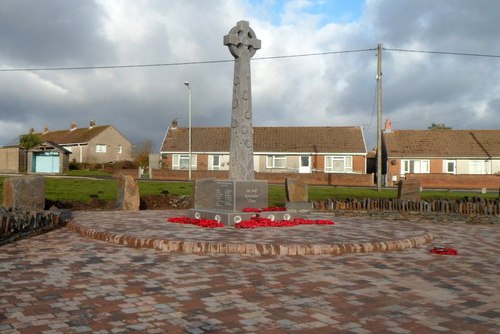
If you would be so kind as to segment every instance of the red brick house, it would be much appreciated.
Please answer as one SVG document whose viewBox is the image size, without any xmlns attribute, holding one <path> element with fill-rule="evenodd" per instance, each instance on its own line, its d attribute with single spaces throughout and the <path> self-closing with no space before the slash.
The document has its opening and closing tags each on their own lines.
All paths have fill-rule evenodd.
<svg viewBox="0 0 500 334">
<path fill-rule="evenodd" d="M 279 182 L 287 176 L 293 175 L 308 179 L 311 183 L 328 184 L 337 184 L 332 179 L 341 182 L 343 175 L 351 175 L 351 180 L 359 174 L 362 185 L 373 185 L 373 176 L 366 174 L 366 149 L 363 131 L 361 127 L 254 127 L 254 169 L 256 173 L 256 178 L 270 179 Z M 211 177 L 227 178 L 229 167 L 230 127 L 197 127 L 192 129 L 192 168 L 194 178 Z M 161 150 L 163 170 L 161 178 L 186 179 L 189 165 L 188 138 L 188 128 L 179 128 L 174 124 L 167 131 Z"/>
<path fill-rule="evenodd" d="M 477 189 L 486 188 L 499 190 L 500 184 L 500 130 L 393 130 L 387 126 L 383 134 L 383 154 L 384 168 L 383 172 L 386 176 L 387 185 L 392 186 L 402 179 L 418 179 L 424 188 L 473 188 Z"/>
</svg>

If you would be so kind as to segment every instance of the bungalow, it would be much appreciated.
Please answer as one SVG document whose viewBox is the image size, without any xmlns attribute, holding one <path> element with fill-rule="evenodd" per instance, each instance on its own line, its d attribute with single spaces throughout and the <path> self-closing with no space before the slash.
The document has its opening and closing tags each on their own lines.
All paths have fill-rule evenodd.
<svg viewBox="0 0 500 334">
<path fill-rule="evenodd" d="M 386 175 L 387 185 L 391 186 L 396 184 L 399 180 L 411 178 L 420 180 L 423 186 L 427 188 L 490 188 L 498 190 L 500 183 L 500 130 L 392 130 L 388 121 L 383 134 L 383 151 L 384 171 Z"/>
<path fill-rule="evenodd" d="M 132 145 L 120 132 L 110 125 L 97 126 L 95 121 L 90 121 L 89 127 L 85 128 L 78 128 L 76 123 L 72 123 L 69 129 L 57 131 L 50 131 L 46 127 L 43 132 L 38 134 L 42 142 L 47 141 L 55 143 L 61 146 L 65 149 L 70 152 L 70 161 L 85 163 L 104 163 L 114 161 L 122 161 L 131 160 L 132 152 Z"/>
<path fill-rule="evenodd" d="M 254 127 L 253 131 L 254 169 L 257 177 L 268 179 L 274 175 L 305 174 L 323 174 L 327 179 L 329 174 L 342 174 L 362 174 L 366 177 L 366 149 L 363 131 L 361 127 Z M 198 172 L 198 177 L 209 176 L 217 177 L 217 173 L 200 173 L 204 171 L 217 171 L 221 172 L 229 170 L 230 127 L 197 127 L 192 129 L 192 150 L 191 169 Z M 189 169 L 188 128 L 179 128 L 174 121 L 167 131 L 161 149 L 163 169 L 174 172 Z M 218 175 L 228 175 L 222 172 Z"/>
</svg>

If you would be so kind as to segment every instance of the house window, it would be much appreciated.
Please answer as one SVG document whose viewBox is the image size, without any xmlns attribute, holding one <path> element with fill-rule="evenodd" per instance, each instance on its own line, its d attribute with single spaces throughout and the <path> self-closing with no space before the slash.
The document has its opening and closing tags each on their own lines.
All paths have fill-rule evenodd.
<svg viewBox="0 0 500 334">
<path fill-rule="evenodd" d="M 452 174 L 456 174 L 456 160 L 445 160 L 444 163 L 444 173 Z"/>
<path fill-rule="evenodd" d="M 470 163 L 470 174 L 486 174 L 486 164 L 484 160 L 471 160 Z"/>
<path fill-rule="evenodd" d="M 211 170 L 220 170 L 221 164 L 221 160 L 222 160 L 220 155 L 215 155 L 211 156 L 212 161 L 211 166 Z"/>
<path fill-rule="evenodd" d="M 284 155 L 268 155 L 267 157 L 266 164 L 266 168 L 273 169 L 271 168 L 282 169 L 286 168 L 286 156 Z"/>
<path fill-rule="evenodd" d="M 325 172 L 328 173 L 352 173 L 352 156 L 325 156 Z"/>
<path fill-rule="evenodd" d="M 173 154 L 173 156 L 172 169 L 177 170 L 188 170 L 189 168 L 189 154 Z M 196 169 L 197 163 L 197 156 L 192 154 L 191 159 L 191 169 Z"/>
<path fill-rule="evenodd" d="M 105 144 L 96 144 L 96 153 L 106 153 L 107 149 L 107 145 Z"/>
<path fill-rule="evenodd" d="M 428 160 L 402 160 L 401 170 L 401 174 L 414 173 L 429 173 L 430 171 L 430 161 Z"/>
<path fill-rule="evenodd" d="M 117 148 L 117 152 L 118 154 L 122 154 L 123 150 L 123 146 L 122 145 L 118 145 Z"/>
</svg>

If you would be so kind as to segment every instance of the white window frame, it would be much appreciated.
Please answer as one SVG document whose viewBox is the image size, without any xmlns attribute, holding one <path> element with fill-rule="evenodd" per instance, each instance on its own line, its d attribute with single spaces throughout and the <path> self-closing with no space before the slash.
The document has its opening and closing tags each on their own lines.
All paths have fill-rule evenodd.
<svg viewBox="0 0 500 334">
<path fill-rule="evenodd" d="M 107 153 L 107 145 L 105 144 L 96 144 L 96 153 Z"/>
<path fill-rule="evenodd" d="M 266 158 L 266 168 L 269 169 L 286 169 L 287 167 L 287 159 L 286 155 L 268 155 Z"/>
<path fill-rule="evenodd" d="M 325 156 L 325 173 L 352 173 L 353 171 L 353 157 L 351 156 Z M 336 168 L 337 164 L 340 168 Z"/>
<path fill-rule="evenodd" d="M 472 174 L 486 174 L 487 168 L 486 164 L 484 160 L 470 160 L 469 163 L 469 173 Z M 480 172 L 475 172 L 478 171 Z"/>
<path fill-rule="evenodd" d="M 117 145 L 117 152 L 118 154 L 122 154 L 123 152 L 123 146 L 121 145 Z"/>
<path fill-rule="evenodd" d="M 211 170 L 221 170 L 222 159 L 222 155 L 212 155 L 210 156 L 211 162 Z M 217 162 L 216 164 L 216 160 L 218 160 Z"/>
<path fill-rule="evenodd" d="M 401 161 L 401 175 L 404 175 L 409 173 L 418 174 L 426 174 L 430 173 L 430 160 L 426 159 L 405 159 Z"/>
<path fill-rule="evenodd" d="M 444 168 L 443 172 L 447 174 L 456 174 L 457 172 L 457 161 L 455 160 L 444 160 Z M 450 163 L 452 167 L 453 167 L 451 171 L 449 169 Z"/>
<path fill-rule="evenodd" d="M 175 170 L 188 170 L 189 168 L 189 154 L 173 154 L 172 157 L 172 169 Z M 197 165 L 197 156 L 193 154 L 191 156 L 191 170 L 196 169 Z"/>
</svg>

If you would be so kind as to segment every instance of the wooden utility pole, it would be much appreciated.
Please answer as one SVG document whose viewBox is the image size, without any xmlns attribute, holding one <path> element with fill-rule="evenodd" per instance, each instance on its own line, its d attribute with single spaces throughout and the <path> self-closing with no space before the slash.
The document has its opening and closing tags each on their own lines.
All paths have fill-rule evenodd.
<svg viewBox="0 0 500 334">
<path fill-rule="evenodd" d="M 377 190 L 381 192 L 382 178 L 382 116 L 382 44 L 379 43 L 377 47 L 377 110 Z"/>
</svg>

